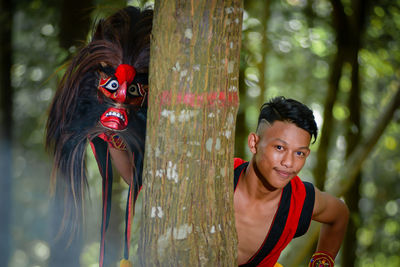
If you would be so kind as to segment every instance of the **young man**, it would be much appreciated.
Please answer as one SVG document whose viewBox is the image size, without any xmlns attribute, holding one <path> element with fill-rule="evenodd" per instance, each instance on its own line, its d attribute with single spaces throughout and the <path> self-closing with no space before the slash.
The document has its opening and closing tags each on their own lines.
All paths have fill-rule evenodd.
<svg viewBox="0 0 400 267">
<path fill-rule="evenodd" d="M 310 183 L 301 181 L 297 175 L 303 167 L 310 152 L 309 146 L 312 139 L 317 139 L 317 128 L 312 111 L 304 105 L 294 100 L 277 97 L 262 106 L 260 114 L 256 133 L 251 133 L 248 137 L 248 147 L 253 155 L 249 163 L 237 158 L 234 163 L 235 167 L 235 180 L 234 205 L 237 231 L 238 235 L 238 265 L 243 266 L 262 266 L 267 267 L 275 265 L 281 252 L 293 238 L 304 234 L 308 229 L 311 219 L 322 223 L 317 250 L 310 262 L 310 266 L 333 266 L 335 257 L 338 252 L 345 233 L 349 215 L 347 207 L 342 201 L 326 193 L 320 191 Z"/>
<path fill-rule="evenodd" d="M 317 251 L 310 262 L 310 266 L 333 266 L 333 260 L 338 252 L 345 233 L 349 214 L 347 207 L 342 201 L 326 193 L 320 191 L 310 183 L 301 181 L 297 175 L 305 164 L 306 159 L 310 152 L 309 146 L 312 140 L 317 138 L 317 128 L 312 111 L 304 105 L 294 100 L 278 97 L 263 105 L 260 114 L 256 133 L 251 133 L 248 138 L 248 145 L 253 156 L 249 163 L 239 159 L 235 159 L 235 173 L 234 182 L 235 186 L 234 201 L 236 228 L 238 235 L 238 262 L 240 266 L 261 266 L 265 267 L 274 266 L 278 259 L 281 252 L 293 238 L 303 235 L 308 229 L 311 219 L 323 223 L 321 230 Z M 132 177 L 132 170 L 130 160 L 126 152 L 110 147 L 110 150 L 114 163 L 123 177 L 129 183 L 128 177 Z"/>
<path fill-rule="evenodd" d="M 234 201 L 236 224 L 236 228 L 238 235 L 238 265 L 243 266 L 274 266 L 278 259 L 280 254 L 293 238 L 303 235 L 307 232 L 311 219 L 322 223 L 317 250 L 310 262 L 310 266 L 333 266 L 335 257 L 338 252 L 346 230 L 349 212 L 345 203 L 335 197 L 320 191 L 310 183 L 301 181 L 297 175 L 303 167 L 310 152 L 309 146 L 312 138 L 317 139 L 317 128 L 312 111 L 304 105 L 294 100 L 277 97 L 262 106 L 260 114 L 256 133 L 250 133 L 248 140 L 248 147 L 253 155 L 249 163 L 239 159 L 235 158 L 235 186 Z"/>
</svg>

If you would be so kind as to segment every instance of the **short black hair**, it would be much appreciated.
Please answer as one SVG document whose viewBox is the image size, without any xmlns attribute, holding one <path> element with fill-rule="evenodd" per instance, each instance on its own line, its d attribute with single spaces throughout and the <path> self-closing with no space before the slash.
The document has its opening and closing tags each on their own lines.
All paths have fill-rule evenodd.
<svg viewBox="0 0 400 267">
<path fill-rule="evenodd" d="M 259 126 L 261 121 L 264 120 L 271 124 L 276 121 L 287 121 L 293 123 L 298 127 L 303 129 L 309 133 L 314 139 L 314 143 L 317 138 L 318 128 L 314 118 L 313 111 L 305 105 L 293 99 L 287 99 L 283 96 L 279 96 L 271 99 L 270 101 L 263 104 L 260 110 L 260 114 L 258 120 L 257 129 Z"/>
</svg>

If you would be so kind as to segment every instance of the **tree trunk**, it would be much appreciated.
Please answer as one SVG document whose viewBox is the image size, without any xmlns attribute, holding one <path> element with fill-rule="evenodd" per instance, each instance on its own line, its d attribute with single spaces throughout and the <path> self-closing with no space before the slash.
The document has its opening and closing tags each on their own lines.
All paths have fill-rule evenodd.
<svg viewBox="0 0 400 267">
<path fill-rule="evenodd" d="M 351 84 L 352 84 L 347 106 L 350 112 L 349 120 L 347 128 L 346 141 L 347 145 L 346 158 L 350 156 L 354 149 L 359 143 L 362 137 L 361 112 L 361 93 L 359 71 L 359 52 L 361 45 L 361 38 L 363 34 L 366 17 L 367 1 L 360 0 L 362 1 L 353 1 L 354 8 L 355 12 L 351 20 L 354 26 L 354 37 L 351 47 L 351 60 L 350 62 L 352 67 L 351 78 Z M 362 179 L 362 172 L 360 171 L 355 179 L 353 184 L 348 191 L 344 195 L 345 200 L 351 214 L 349 221 L 345 238 L 343 243 L 342 256 L 342 265 L 345 267 L 355 266 L 356 260 L 357 238 L 357 230 L 359 226 L 359 219 L 360 213 L 358 204 L 360 200 L 360 187 Z"/>
<path fill-rule="evenodd" d="M 238 78 L 242 17 L 242 0 L 225 0 L 171 1 L 161 0 L 155 2 L 155 15 L 153 23 L 153 37 L 151 47 L 150 74 L 150 87 L 144 174 L 144 188 L 141 233 L 139 248 L 140 262 L 142 266 L 235 266 L 237 246 L 233 206 L 233 157 L 235 122 L 238 105 Z"/>
<path fill-rule="evenodd" d="M 316 187 L 324 191 L 328 162 L 328 158 L 334 125 L 333 108 L 336 101 L 341 76 L 344 63 L 348 60 L 348 43 L 352 38 L 352 34 L 348 18 L 344 11 L 344 8 L 340 0 L 330 0 L 333 7 L 333 25 L 335 29 L 336 37 L 337 51 L 332 67 L 328 83 L 328 89 L 325 100 L 324 106 L 323 125 L 321 131 L 320 143 L 316 154 L 317 162 L 316 166 L 313 171 L 315 182 L 316 180 Z"/>
<path fill-rule="evenodd" d="M 12 38 L 13 6 L 10 0 L 1 0 L 0 4 L 0 89 L 0 169 L 1 173 L 0 184 L 0 262 L 7 267 L 10 258 L 11 250 L 11 233 L 10 229 L 11 213 L 13 207 L 11 194 L 12 190 L 12 134 L 13 120 L 12 116 L 13 108 L 13 90 L 11 84 L 12 49 Z"/>
</svg>

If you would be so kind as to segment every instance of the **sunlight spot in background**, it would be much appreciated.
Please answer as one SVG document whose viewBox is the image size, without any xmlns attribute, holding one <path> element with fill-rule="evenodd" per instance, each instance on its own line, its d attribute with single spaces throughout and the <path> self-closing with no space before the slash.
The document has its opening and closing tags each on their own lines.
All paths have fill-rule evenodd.
<svg viewBox="0 0 400 267">
<path fill-rule="evenodd" d="M 322 79 L 326 78 L 329 74 L 329 66 L 327 62 L 320 60 L 318 60 L 315 65 L 316 66 L 312 69 L 312 73 L 315 78 Z"/>
<path fill-rule="evenodd" d="M 372 244 L 374 237 L 374 231 L 371 229 L 362 228 L 357 231 L 357 238 L 360 244 L 364 246 L 368 246 Z"/>
<path fill-rule="evenodd" d="M 333 116 L 338 120 L 343 120 L 349 117 L 349 111 L 347 107 L 340 104 L 336 103 L 333 108 Z"/>
<path fill-rule="evenodd" d="M 246 92 L 249 97 L 256 98 L 260 96 L 261 91 L 259 87 L 254 84 L 252 85 L 254 86 L 248 87 L 247 92 Z"/>
<path fill-rule="evenodd" d="M 388 235 L 393 236 L 391 235 L 396 235 L 399 230 L 399 223 L 394 220 L 387 220 L 385 223 L 384 228 L 384 232 Z"/>
<path fill-rule="evenodd" d="M 344 151 L 346 147 L 346 141 L 343 135 L 342 135 L 338 136 L 338 137 L 336 141 L 336 146 L 338 150 Z"/>
<path fill-rule="evenodd" d="M 373 198 L 375 197 L 377 193 L 377 189 L 376 185 L 372 182 L 366 182 L 362 187 L 362 194 L 363 194 L 369 198 Z"/>
<path fill-rule="evenodd" d="M 386 136 L 384 140 L 385 147 L 390 150 L 395 150 L 397 145 L 396 139 L 394 137 L 390 136 Z"/>
<path fill-rule="evenodd" d="M 12 66 L 13 75 L 17 76 L 15 77 L 20 77 L 24 75 L 26 71 L 26 66 L 22 64 L 16 64 Z"/>
<path fill-rule="evenodd" d="M 53 96 L 53 90 L 50 88 L 44 88 L 44 90 L 43 88 L 39 94 L 39 99 L 43 101 L 49 101 Z"/>
<path fill-rule="evenodd" d="M 285 40 L 281 40 L 280 42 L 279 40 L 278 46 L 279 50 L 284 53 L 288 53 L 292 50 L 292 46 L 290 42 Z"/>
<path fill-rule="evenodd" d="M 302 7 L 306 5 L 307 1 L 305 0 L 289 0 L 285 1 L 290 5 L 295 6 L 300 6 Z"/>
<path fill-rule="evenodd" d="M 46 36 L 50 36 L 54 33 L 54 29 L 53 25 L 49 24 L 44 25 L 41 29 L 41 33 Z"/>
<path fill-rule="evenodd" d="M 12 258 L 10 262 L 10 266 L 14 266 L 23 267 L 28 266 L 28 258 L 25 252 L 21 250 L 16 250 L 12 257 Z"/>
<path fill-rule="evenodd" d="M 301 21 L 296 19 L 291 19 L 293 20 L 290 20 L 288 24 L 290 29 L 294 31 L 297 31 L 301 29 L 302 27 L 303 26 Z"/>
<path fill-rule="evenodd" d="M 385 209 L 386 213 L 390 216 L 393 216 L 397 214 L 398 210 L 398 206 L 396 202 L 392 200 L 386 203 L 388 204 L 385 205 Z"/>
<path fill-rule="evenodd" d="M 316 123 L 319 130 L 319 132 L 322 126 L 323 120 L 321 108 L 321 105 L 314 103 L 311 104 L 311 109 L 313 110 L 313 114 L 315 118 Z"/>
<path fill-rule="evenodd" d="M 41 68 L 35 67 L 37 68 L 33 68 L 32 72 L 31 70 L 30 78 L 32 81 L 36 81 L 36 82 L 41 80 L 43 77 L 43 72 Z"/>
<path fill-rule="evenodd" d="M 48 259 L 50 255 L 50 250 L 46 242 L 39 240 L 41 241 L 35 241 L 35 242 L 32 247 L 33 252 L 36 257 L 42 261 L 44 261 Z"/>
<path fill-rule="evenodd" d="M 98 242 L 93 242 L 85 246 L 81 255 L 80 260 L 81 266 L 96 267 L 100 266 L 99 265 L 98 260 L 99 255 L 99 251 L 100 243 Z"/>
</svg>

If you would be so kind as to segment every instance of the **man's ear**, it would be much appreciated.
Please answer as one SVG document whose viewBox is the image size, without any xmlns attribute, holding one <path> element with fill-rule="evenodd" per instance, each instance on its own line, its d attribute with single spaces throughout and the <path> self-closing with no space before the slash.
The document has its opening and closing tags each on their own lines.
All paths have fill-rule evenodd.
<svg viewBox="0 0 400 267">
<path fill-rule="evenodd" d="M 248 146 L 252 154 L 256 154 L 257 150 L 257 144 L 259 140 L 260 137 L 255 133 L 250 133 L 248 137 Z"/>
</svg>

